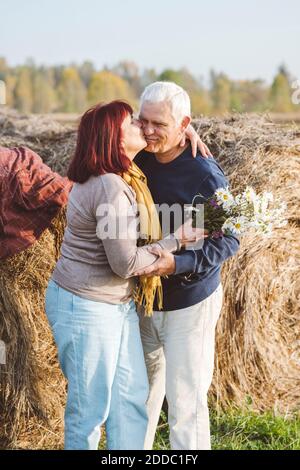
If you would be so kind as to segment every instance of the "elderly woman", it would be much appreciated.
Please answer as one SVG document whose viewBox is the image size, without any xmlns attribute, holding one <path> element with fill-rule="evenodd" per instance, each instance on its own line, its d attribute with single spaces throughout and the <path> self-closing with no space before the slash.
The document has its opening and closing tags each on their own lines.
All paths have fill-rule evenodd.
<svg viewBox="0 0 300 470">
<path fill-rule="evenodd" d="M 59 360 L 64 374 L 68 381 L 68 393 L 65 414 L 65 449 L 97 449 L 100 437 L 100 425 L 106 424 L 107 445 L 109 449 L 143 449 L 147 424 L 146 403 L 148 395 L 148 382 L 140 336 L 138 318 L 133 297 L 143 302 L 146 310 L 151 311 L 154 295 L 161 293 L 160 277 L 141 278 L 137 288 L 134 272 L 153 263 L 158 258 L 147 250 L 149 246 L 139 246 L 136 226 L 138 219 L 137 203 L 142 204 L 144 209 L 140 219 L 140 238 L 149 243 L 156 241 L 164 249 L 175 252 L 183 244 L 201 237 L 202 233 L 183 227 L 178 231 L 179 237 L 173 235 L 159 241 L 160 231 L 157 212 L 153 208 L 153 202 L 143 174 L 133 162 L 134 156 L 146 146 L 140 123 L 132 117 L 132 108 L 122 101 L 115 101 L 105 105 L 100 104 L 88 110 L 83 116 L 79 126 L 76 151 L 68 169 L 68 178 L 75 183 L 69 197 L 67 216 L 67 226 L 59 260 L 54 271 L 46 293 L 46 311 L 58 349 Z"/>
</svg>

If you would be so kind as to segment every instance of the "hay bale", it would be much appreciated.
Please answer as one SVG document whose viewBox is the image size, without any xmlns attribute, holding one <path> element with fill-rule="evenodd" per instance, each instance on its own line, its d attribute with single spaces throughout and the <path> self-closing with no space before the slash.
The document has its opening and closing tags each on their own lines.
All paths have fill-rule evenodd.
<svg viewBox="0 0 300 470">
<path fill-rule="evenodd" d="M 257 116 L 238 115 L 217 119 L 202 119 L 195 122 L 196 128 L 225 170 L 234 189 L 240 190 L 247 183 L 259 190 L 267 189 L 284 198 L 288 205 L 289 226 L 278 230 L 268 239 L 253 237 L 245 239 L 237 256 L 225 263 L 222 273 L 225 299 L 217 331 L 217 362 L 211 393 L 212 402 L 225 408 L 233 403 L 243 408 L 249 396 L 257 410 L 274 409 L 281 411 L 298 408 L 300 401 L 300 369 L 299 280 L 299 172 L 300 160 L 299 133 L 297 129 L 288 130 L 273 124 L 267 117 Z M 9 344 L 9 360 L 6 367 L 0 366 L 1 447 L 36 448 L 58 448 L 62 446 L 62 421 L 65 398 L 65 382 L 57 364 L 56 351 L 44 312 L 44 291 L 57 258 L 63 232 L 63 218 L 56 229 L 52 226 L 33 247 L 0 265 L 0 338 Z M 35 150 L 52 169 L 63 174 L 75 143 L 75 131 L 64 127 L 59 128 L 45 117 L 41 134 L 37 122 L 15 124 L 20 115 L 6 117 L 0 120 L 4 124 L 0 131 L 0 145 L 26 145 Z M 11 120 L 10 129 L 6 121 Z"/>
<path fill-rule="evenodd" d="M 274 409 L 281 412 L 298 409 L 300 405 L 300 312 L 299 308 L 300 292 L 299 274 L 300 260 L 300 212 L 300 186 L 299 182 L 300 162 L 299 128 L 285 129 L 273 124 L 267 117 L 236 115 L 221 119 L 204 119 L 195 123 L 202 138 L 208 144 L 228 175 L 232 188 L 239 191 L 247 184 L 251 185 L 258 191 L 269 190 L 287 202 L 288 227 L 275 230 L 271 238 L 262 238 L 258 236 L 245 237 L 242 241 L 239 253 L 225 264 L 222 271 L 224 290 L 224 301 L 222 313 L 217 330 L 217 361 L 211 393 L 213 400 L 223 408 L 233 404 L 243 408 L 250 401 L 256 410 Z"/>
<path fill-rule="evenodd" d="M 44 310 L 44 297 L 47 284 L 59 255 L 65 224 L 65 211 L 62 210 L 37 242 L 27 250 L 2 262 L 0 266 L 0 339 L 6 343 L 7 355 L 6 365 L 0 365 L 0 448 L 58 448 L 63 446 L 63 412 L 65 400 L 65 381 L 58 365 L 56 349 Z M 75 147 L 76 133 L 72 127 L 64 127 L 45 116 L 27 116 L 8 109 L 0 109 L 0 145 L 10 147 L 25 145 L 38 153 L 52 170 L 64 175 L 71 155 Z"/>
<path fill-rule="evenodd" d="M 37 153 L 50 168 L 62 176 L 65 176 L 67 165 L 70 157 L 75 149 L 76 139 L 76 131 L 73 126 L 63 126 L 58 123 L 47 116 L 23 115 L 9 109 L 2 109 L 0 112 L 0 145 L 7 147 L 22 146 L 28 147 Z"/>
<path fill-rule="evenodd" d="M 53 448 L 61 446 L 63 438 L 62 427 L 65 396 L 65 382 L 57 362 L 57 354 L 44 310 L 44 295 L 50 275 L 58 258 L 65 224 L 65 209 L 62 209 L 42 236 L 34 245 L 20 253 L 1 262 L 0 269 L 0 338 L 6 343 L 6 364 L 0 366 L 0 430 L 0 448 Z"/>
</svg>

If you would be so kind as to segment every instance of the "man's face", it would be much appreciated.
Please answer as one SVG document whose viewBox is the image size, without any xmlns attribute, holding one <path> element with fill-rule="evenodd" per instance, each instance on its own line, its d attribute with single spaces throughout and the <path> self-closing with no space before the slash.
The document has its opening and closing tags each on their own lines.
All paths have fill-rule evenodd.
<svg viewBox="0 0 300 470">
<path fill-rule="evenodd" d="M 139 117 L 147 144 L 146 151 L 154 153 L 164 153 L 178 145 L 182 136 L 182 126 L 176 122 L 172 114 L 170 104 L 165 101 L 157 103 L 146 102 L 145 101 L 141 107 Z"/>
</svg>

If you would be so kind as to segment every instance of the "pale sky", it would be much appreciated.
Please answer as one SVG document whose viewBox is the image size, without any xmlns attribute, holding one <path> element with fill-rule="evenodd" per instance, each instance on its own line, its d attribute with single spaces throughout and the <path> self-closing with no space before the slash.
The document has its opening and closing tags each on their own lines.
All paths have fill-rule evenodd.
<svg viewBox="0 0 300 470">
<path fill-rule="evenodd" d="M 92 60 L 97 67 L 116 65 L 120 60 L 133 60 L 141 69 L 154 67 L 158 73 L 167 67 L 178 68 L 185 66 L 197 77 L 201 76 L 208 78 L 210 68 L 227 73 L 231 79 L 262 78 L 270 82 L 281 62 L 285 64 L 295 78 L 300 79 L 300 0 L 153 0 L 149 1 L 125 0 L 0 0 L 0 56 L 4 56 L 11 65 L 21 64 L 30 56 L 38 64 L 68 64 L 73 61 L 79 63 L 85 60 Z"/>
</svg>

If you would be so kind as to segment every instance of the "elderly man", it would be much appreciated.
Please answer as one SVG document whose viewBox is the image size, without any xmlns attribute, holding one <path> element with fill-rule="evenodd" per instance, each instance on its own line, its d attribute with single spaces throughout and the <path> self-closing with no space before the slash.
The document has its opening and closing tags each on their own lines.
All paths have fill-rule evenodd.
<svg viewBox="0 0 300 470">
<path fill-rule="evenodd" d="M 147 405 L 149 417 L 149 423 L 144 447 L 151 450 L 163 400 L 166 393 L 169 408 L 168 417 L 171 448 L 183 450 L 197 449 L 210 449 L 209 413 L 207 403 L 207 393 L 213 376 L 215 328 L 222 307 L 222 287 L 220 281 L 221 264 L 238 250 L 239 242 L 233 235 L 217 239 L 207 238 L 200 249 L 182 250 L 174 255 L 164 251 L 158 252 L 159 258 L 153 265 L 135 274 L 168 276 L 163 279 L 163 308 L 160 312 L 156 303 L 152 318 L 140 313 L 140 327 L 150 386 L 150 392 Z M 146 175 L 155 204 L 190 204 L 195 194 L 200 193 L 205 197 L 211 196 L 217 188 L 228 186 L 227 180 L 221 168 L 213 158 L 201 158 L 199 153 L 194 159 L 189 143 L 183 149 L 180 143 L 183 135 L 191 120 L 190 99 L 186 92 L 174 83 L 166 82 L 156 82 L 146 88 L 141 96 L 140 117 L 148 147 L 137 156 L 135 161 Z"/>
</svg>

